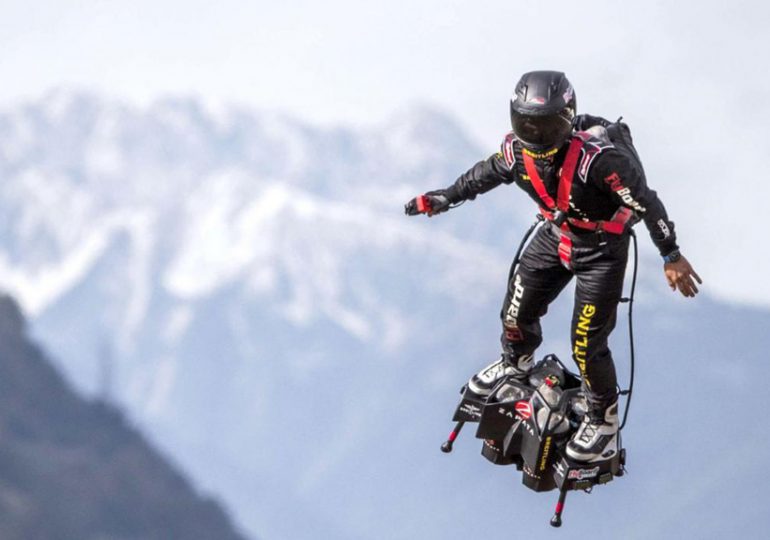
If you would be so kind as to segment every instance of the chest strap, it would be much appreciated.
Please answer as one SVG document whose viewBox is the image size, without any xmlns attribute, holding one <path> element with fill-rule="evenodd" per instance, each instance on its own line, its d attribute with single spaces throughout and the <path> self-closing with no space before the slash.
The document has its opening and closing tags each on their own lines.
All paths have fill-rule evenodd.
<svg viewBox="0 0 770 540">
<path fill-rule="evenodd" d="M 567 269 L 572 269 L 572 240 L 569 225 L 582 229 L 620 235 L 625 231 L 626 225 L 633 215 L 632 210 L 621 206 L 610 221 L 587 221 L 568 217 L 571 189 L 574 176 L 584 142 L 580 136 L 576 136 L 571 140 L 560 174 L 556 201 L 549 195 L 537 169 L 534 158 L 525 151 L 522 155 L 525 169 L 532 185 L 542 202 L 540 212 L 545 218 L 558 223 L 562 232 L 558 249 L 561 262 Z"/>
<path fill-rule="evenodd" d="M 543 203 L 544 207 L 554 212 L 558 210 L 562 212 L 567 212 L 569 208 L 569 204 L 572 182 L 580 153 L 583 145 L 582 139 L 576 137 L 571 140 L 561 171 L 557 193 L 557 199 L 556 203 L 548 193 L 536 167 L 534 158 L 525 151 L 522 153 L 525 169 L 533 187 Z"/>
</svg>

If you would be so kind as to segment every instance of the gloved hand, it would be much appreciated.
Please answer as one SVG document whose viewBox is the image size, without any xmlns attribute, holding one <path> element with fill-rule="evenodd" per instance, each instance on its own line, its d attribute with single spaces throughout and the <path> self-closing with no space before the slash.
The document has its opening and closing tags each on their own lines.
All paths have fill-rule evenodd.
<svg viewBox="0 0 770 540">
<path fill-rule="evenodd" d="M 444 190 L 435 190 L 414 198 L 405 205 L 405 214 L 410 215 L 427 214 L 429 217 L 446 211 L 450 208 L 450 202 Z"/>
</svg>

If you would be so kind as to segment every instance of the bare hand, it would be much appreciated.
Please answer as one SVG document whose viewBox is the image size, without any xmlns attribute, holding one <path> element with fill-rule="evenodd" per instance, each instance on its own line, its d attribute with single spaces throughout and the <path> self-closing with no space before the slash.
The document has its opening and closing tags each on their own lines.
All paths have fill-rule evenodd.
<svg viewBox="0 0 770 540">
<path fill-rule="evenodd" d="M 694 297 L 699 291 L 695 283 L 702 284 L 702 280 L 694 270 L 686 258 L 683 255 L 678 261 L 664 264 L 664 272 L 670 288 L 675 292 L 678 288 L 684 297 Z"/>
</svg>

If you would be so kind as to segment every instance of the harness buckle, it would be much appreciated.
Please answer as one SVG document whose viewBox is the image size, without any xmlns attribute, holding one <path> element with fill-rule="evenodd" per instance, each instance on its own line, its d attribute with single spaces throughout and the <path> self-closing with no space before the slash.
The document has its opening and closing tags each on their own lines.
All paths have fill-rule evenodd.
<svg viewBox="0 0 770 540">
<path fill-rule="evenodd" d="M 604 221 L 600 221 L 597 226 L 596 233 L 598 237 L 599 241 L 598 246 L 604 246 L 607 244 L 607 240 L 606 233 L 604 229 Z"/>
<path fill-rule="evenodd" d="M 605 233 L 602 231 L 601 231 L 597 234 L 599 234 L 599 246 L 603 246 L 607 245 L 607 242 Z"/>
<path fill-rule="evenodd" d="M 556 210 L 553 214 L 552 222 L 560 228 L 568 218 L 567 212 L 560 210 Z"/>
</svg>

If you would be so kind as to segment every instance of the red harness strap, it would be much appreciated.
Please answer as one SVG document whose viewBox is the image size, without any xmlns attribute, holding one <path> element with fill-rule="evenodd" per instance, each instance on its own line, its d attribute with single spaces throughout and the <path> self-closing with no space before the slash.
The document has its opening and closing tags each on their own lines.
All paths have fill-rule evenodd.
<svg viewBox="0 0 770 540">
<path fill-rule="evenodd" d="M 533 157 L 525 152 L 523 152 L 523 159 L 526 171 L 533 187 L 543 202 L 546 208 L 552 211 L 559 210 L 563 212 L 567 212 L 569 208 L 569 202 L 572 184 L 572 180 L 577 164 L 580 151 L 583 145 L 582 139 L 578 138 L 573 138 L 571 142 L 561 170 L 557 195 L 557 202 L 548 194 L 544 184 L 537 170 Z"/>
<path fill-rule="evenodd" d="M 555 212 L 559 211 L 566 216 L 569 210 L 569 206 L 572 182 L 584 142 L 581 137 L 574 137 L 571 141 L 561 170 L 556 201 L 548 194 L 544 184 L 537 170 L 533 157 L 525 152 L 522 153 L 525 169 L 532 185 L 545 207 L 541 206 L 540 211 L 543 216 L 552 221 L 555 219 Z M 634 214 L 629 208 L 621 207 L 610 221 L 585 221 L 574 218 L 567 218 L 560 225 L 562 232 L 558 249 L 560 259 L 566 268 L 571 269 L 572 251 L 572 241 L 570 234 L 569 225 L 588 230 L 621 235 L 625 230 L 626 224 Z"/>
<path fill-rule="evenodd" d="M 572 182 L 580 153 L 583 143 L 582 139 L 576 137 L 571 140 L 561 171 L 556 201 L 548 194 L 544 184 L 537 170 L 533 157 L 523 151 L 523 159 L 526 171 L 533 187 L 544 204 L 550 212 L 541 207 L 541 212 L 547 219 L 554 220 L 553 213 L 558 210 L 566 214 L 569 209 L 569 204 Z M 571 269 L 572 249 L 572 241 L 568 234 L 569 228 L 566 221 L 561 224 L 562 232 L 558 249 L 560 259 L 566 268 Z"/>
<path fill-rule="evenodd" d="M 626 207 L 620 207 L 609 221 L 584 221 L 573 218 L 568 219 L 570 224 L 578 228 L 600 232 L 600 231 L 619 235 L 625 232 L 626 225 L 633 215 L 633 211 Z"/>
</svg>

